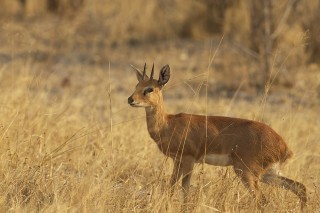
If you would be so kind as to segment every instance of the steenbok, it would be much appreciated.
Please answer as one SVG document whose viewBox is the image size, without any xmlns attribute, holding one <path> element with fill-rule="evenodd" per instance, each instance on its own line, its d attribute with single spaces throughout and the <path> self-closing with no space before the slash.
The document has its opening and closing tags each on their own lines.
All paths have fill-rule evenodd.
<svg viewBox="0 0 320 213">
<path fill-rule="evenodd" d="M 146 64 L 142 72 L 135 68 L 138 83 L 133 94 L 128 99 L 128 103 L 134 107 L 144 107 L 146 112 L 147 129 L 151 137 L 156 143 L 162 152 L 173 159 L 174 163 L 173 173 L 171 177 L 171 183 L 172 187 L 182 176 L 182 185 L 186 199 L 192 172 L 195 163 L 205 163 L 217 166 L 233 166 L 234 171 L 246 187 L 258 201 L 265 201 L 264 197 L 259 190 L 258 182 L 260 181 L 264 183 L 288 189 L 298 196 L 301 202 L 301 208 L 305 209 L 307 200 L 306 193 L 306 188 L 303 184 L 280 175 L 277 167 L 283 163 L 292 156 L 292 152 L 282 138 L 271 128 L 265 124 L 255 121 L 236 118 L 217 116 L 207 116 L 181 113 L 173 115 L 166 113 L 163 102 L 162 89 L 168 81 L 170 77 L 170 69 L 169 65 L 165 65 L 161 70 L 158 80 L 153 79 L 154 69 L 153 65 L 150 78 L 146 74 Z"/>
</svg>

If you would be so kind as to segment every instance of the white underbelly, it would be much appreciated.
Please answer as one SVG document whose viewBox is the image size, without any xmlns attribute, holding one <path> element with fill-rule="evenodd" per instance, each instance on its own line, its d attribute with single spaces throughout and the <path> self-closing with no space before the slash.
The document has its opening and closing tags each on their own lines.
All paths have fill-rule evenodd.
<svg viewBox="0 0 320 213">
<path fill-rule="evenodd" d="M 227 154 L 206 154 L 208 155 L 204 156 L 198 161 L 199 163 L 204 161 L 206 163 L 211 165 L 220 166 L 228 166 L 232 165 L 232 158 Z"/>
</svg>

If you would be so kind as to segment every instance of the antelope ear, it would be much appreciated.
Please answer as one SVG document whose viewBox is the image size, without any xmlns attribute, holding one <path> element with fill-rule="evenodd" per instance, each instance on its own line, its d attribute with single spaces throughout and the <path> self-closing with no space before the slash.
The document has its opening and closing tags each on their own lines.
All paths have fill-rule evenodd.
<svg viewBox="0 0 320 213">
<path fill-rule="evenodd" d="M 169 65 L 165 65 L 161 70 L 159 76 L 158 84 L 162 87 L 169 81 L 170 75 L 170 69 Z"/>
<path fill-rule="evenodd" d="M 136 73 L 137 80 L 140 82 L 141 81 L 143 81 L 143 74 L 139 69 L 132 65 L 131 66 L 134 70 Z M 144 80 L 148 80 L 149 78 L 145 73 Z"/>
<path fill-rule="evenodd" d="M 142 76 L 143 77 L 142 73 L 138 70 L 134 70 L 136 71 L 136 75 L 137 79 L 139 82 L 143 81 L 143 80 Z"/>
</svg>

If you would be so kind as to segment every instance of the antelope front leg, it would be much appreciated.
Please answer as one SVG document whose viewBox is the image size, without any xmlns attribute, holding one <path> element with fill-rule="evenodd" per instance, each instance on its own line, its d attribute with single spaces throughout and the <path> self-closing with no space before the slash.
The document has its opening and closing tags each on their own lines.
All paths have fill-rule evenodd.
<svg viewBox="0 0 320 213">
<path fill-rule="evenodd" d="M 194 157 L 190 156 L 183 156 L 182 158 L 182 162 L 181 164 L 183 177 L 182 180 L 182 185 L 184 193 L 184 202 L 186 203 L 188 199 L 188 195 L 190 183 L 191 175 L 192 177 L 192 172 L 194 165 L 195 161 Z"/>
<path fill-rule="evenodd" d="M 174 160 L 174 164 L 173 175 L 172 173 L 170 184 L 171 182 L 171 190 L 170 194 L 172 197 L 175 183 L 179 180 L 182 175 L 183 175 L 182 182 L 182 186 L 184 194 L 184 201 L 186 202 L 187 200 L 190 183 L 192 172 L 194 166 L 195 160 L 192 156 L 181 156 L 179 160 L 177 159 Z"/>
<path fill-rule="evenodd" d="M 179 180 L 182 174 L 181 164 L 180 161 L 179 161 L 175 159 L 174 161 L 174 165 L 173 172 L 171 176 L 170 184 L 171 186 L 170 193 L 171 197 L 173 195 L 174 187 L 175 183 Z"/>
</svg>

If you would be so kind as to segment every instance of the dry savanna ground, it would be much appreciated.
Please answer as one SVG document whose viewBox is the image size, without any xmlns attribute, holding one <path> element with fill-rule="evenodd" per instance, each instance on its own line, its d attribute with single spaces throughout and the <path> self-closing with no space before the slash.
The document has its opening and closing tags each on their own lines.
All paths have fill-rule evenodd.
<svg viewBox="0 0 320 213">
<path fill-rule="evenodd" d="M 164 64 L 171 64 L 171 78 L 164 90 L 165 107 L 169 113 L 185 112 L 198 114 L 223 115 L 260 120 L 268 124 L 284 137 L 294 154 L 283 169 L 283 175 L 306 184 L 308 192 L 307 212 L 320 212 L 320 139 L 319 135 L 320 71 L 318 64 L 307 64 L 287 66 L 286 62 L 292 52 L 302 49 L 293 47 L 283 55 L 273 57 L 274 62 L 281 65 L 274 67 L 269 85 L 260 93 L 255 90 L 254 82 L 260 80 L 257 62 L 220 36 L 205 40 L 184 40 L 178 39 L 163 41 L 133 42 L 126 44 L 119 44 L 108 41 L 104 33 L 97 33 L 96 25 L 83 29 L 82 22 L 65 21 L 52 17 L 47 17 L 40 20 L 21 20 L 9 19 L 1 22 L 0 49 L 0 212 L 179 212 L 182 204 L 182 194 L 178 185 L 172 199 L 168 193 L 172 162 L 161 153 L 147 133 L 144 109 L 128 107 L 127 98 L 133 93 L 137 80 L 129 64 L 141 67 L 147 61 L 149 69 L 155 62 L 156 74 Z M 191 182 L 191 197 L 187 205 L 193 212 L 260 212 L 251 196 L 236 177 L 232 169 L 198 164 L 195 169 Z M 298 212 L 300 208 L 299 199 L 293 194 L 283 189 L 271 188 L 262 184 L 262 189 L 269 202 L 264 208 L 264 212 Z M 81 27 L 83 34 L 74 33 Z"/>
</svg>

